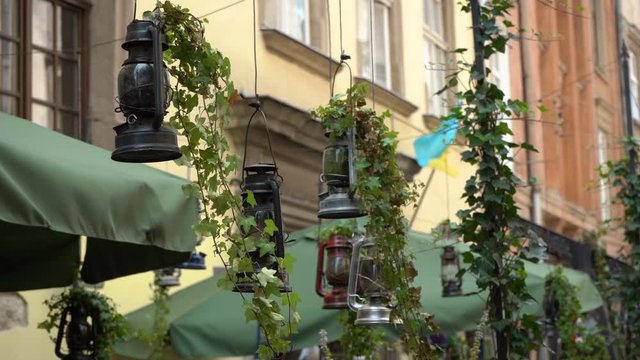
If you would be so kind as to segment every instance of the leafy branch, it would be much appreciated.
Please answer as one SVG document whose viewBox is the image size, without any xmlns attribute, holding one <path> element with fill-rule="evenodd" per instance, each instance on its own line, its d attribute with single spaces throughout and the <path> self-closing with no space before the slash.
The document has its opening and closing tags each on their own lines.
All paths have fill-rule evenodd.
<svg viewBox="0 0 640 360">
<path fill-rule="evenodd" d="M 259 345 L 258 353 L 261 359 L 272 358 L 288 351 L 290 347 L 289 335 L 295 332 L 299 317 L 295 311 L 298 298 L 296 293 L 281 293 L 280 289 L 283 283 L 274 269 L 263 267 L 255 274 L 251 254 L 257 252 L 262 256 L 271 256 L 276 259 L 278 268 L 290 272 L 293 260 L 289 255 L 284 258 L 276 257 L 270 237 L 279 230 L 269 218 L 263 226 L 258 225 L 253 217 L 243 216 L 243 200 L 233 189 L 229 178 L 239 170 L 240 160 L 230 149 L 225 132 L 230 123 L 232 100 L 238 95 L 230 78 L 231 68 L 230 60 L 207 42 L 204 36 L 203 22 L 192 15 L 189 11 L 166 0 L 162 5 L 169 47 L 165 54 L 169 72 L 175 80 L 172 103 L 176 112 L 170 117 L 171 124 L 187 141 L 181 148 L 183 156 L 179 163 L 194 168 L 198 179 L 184 188 L 185 193 L 198 198 L 203 208 L 201 221 L 194 228 L 199 235 L 212 237 L 214 242 L 214 252 L 223 264 L 227 276 L 220 280 L 219 286 L 231 290 L 240 282 L 253 282 L 253 295 L 250 299 L 241 293 L 246 319 L 258 322 L 265 344 Z M 250 192 L 246 201 L 249 206 L 255 206 L 255 199 Z M 289 312 L 285 318 L 285 306 Z"/>
<path fill-rule="evenodd" d="M 480 7 L 480 17 L 474 25 L 475 39 L 480 48 L 476 50 L 476 63 L 458 62 L 464 69 L 450 74 L 446 85 L 438 94 L 452 90 L 459 105 L 452 108 L 446 119 L 459 119 L 460 133 L 468 139 L 468 149 L 461 154 L 461 160 L 475 167 L 476 171 L 465 183 L 463 197 L 469 208 L 458 211 L 457 216 L 461 219 L 460 230 L 464 241 L 470 244 L 470 251 L 463 254 L 464 261 L 469 264 L 469 268 L 458 273 L 461 277 L 465 271 L 469 271 L 477 278 L 476 282 L 480 291 L 489 290 L 487 306 L 489 315 L 487 325 L 495 331 L 498 347 L 498 359 L 524 358 L 537 346 L 535 341 L 530 341 L 530 334 L 539 339 L 540 329 L 532 316 L 518 314 L 523 302 L 532 300 L 525 283 L 526 275 L 523 260 L 529 257 L 525 244 L 525 235 L 509 226 L 518 218 L 514 197 L 519 181 L 509 165 L 513 162 L 512 149 L 535 150 L 529 143 L 516 144 L 508 139 L 513 134 L 507 123 L 499 119 L 513 117 L 529 111 L 527 104 L 517 100 L 506 99 L 502 90 L 488 80 L 491 71 L 483 68 L 483 61 L 498 53 L 504 53 L 510 36 L 507 30 L 514 26 L 507 18 L 513 2 L 506 0 L 493 0 Z M 458 91 L 462 73 L 469 74 L 469 86 Z M 463 12 L 472 12 L 472 0 L 467 0 L 460 5 Z M 466 49 L 457 49 L 457 53 L 464 53 Z"/>
<path fill-rule="evenodd" d="M 367 93 L 366 83 L 361 83 L 348 89 L 346 95 L 337 95 L 332 98 L 327 106 L 318 108 L 312 111 L 312 115 L 320 118 L 325 129 L 335 136 L 343 135 L 348 129 L 355 128 L 357 157 L 356 163 L 357 179 L 355 190 L 359 198 L 363 212 L 368 214 L 369 220 L 366 226 L 366 233 L 376 238 L 377 254 L 376 262 L 380 269 L 380 280 L 388 291 L 389 300 L 396 304 L 391 315 L 403 321 L 401 337 L 407 351 L 422 360 L 435 357 L 435 349 L 429 342 L 427 337 L 435 331 L 431 314 L 421 313 L 420 295 L 421 289 L 410 285 L 417 274 L 413 262 L 413 257 L 405 252 L 407 241 L 407 224 L 401 209 L 416 199 L 416 192 L 405 180 L 396 162 L 397 133 L 389 130 L 384 121 L 391 115 L 387 111 L 380 116 L 366 106 L 365 98 Z"/>
</svg>

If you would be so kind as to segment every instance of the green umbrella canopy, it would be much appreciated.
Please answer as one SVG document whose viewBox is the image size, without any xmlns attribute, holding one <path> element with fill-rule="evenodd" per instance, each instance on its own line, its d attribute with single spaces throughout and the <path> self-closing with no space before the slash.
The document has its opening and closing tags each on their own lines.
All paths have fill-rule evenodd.
<svg viewBox="0 0 640 360">
<path fill-rule="evenodd" d="M 215 277 L 190 286 L 170 296 L 168 303 L 171 312 L 169 316 L 170 328 L 169 333 L 173 349 L 180 357 L 188 359 L 252 354 L 256 348 L 256 324 L 245 322 L 240 294 L 219 290 L 216 285 L 217 278 L 225 274 L 221 271 Z M 416 256 L 416 263 L 419 273 L 414 285 L 422 287 L 422 303 L 425 311 L 435 314 L 435 320 L 444 332 L 475 329 L 484 309 L 486 294 L 443 299 L 440 278 L 440 247 L 430 242 L 428 234 L 410 231 L 409 242 Z M 290 275 L 290 283 L 302 299 L 297 308 L 302 318 L 298 333 L 293 339 L 295 349 L 319 344 L 319 329 L 327 330 L 329 341 L 337 340 L 341 334 L 341 328 L 337 320 L 337 310 L 322 310 L 322 299 L 315 294 L 315 278 L 318 227 L 311 227 L 291 234 L 289 238 L 297 240 L 285 250 L 297 259 L 294 270 Z M 535 264 L 528 262 L 525 267 L 529 275 L 527 282 L 530 291 L 537 301 L 523 307 L 523 311 L 542 315 L 541 307 L 544 290 L 544 278 L 555 266 L 544 264 Z M 566 268 L 564 273 L 578 289 L 583 311 L 592 310 L 602 305 L 602 299 L 586 274 Z M 152 329 L 155 306 L 150 304 L 127 315 L 127 321 L 135 328 Z M 146 360 L 151 350 L 143 342 L 131 341 L 117 345 L 116 352 L 123 356 Z M 464 278 L 463 288 L 466 294 L 477 290 L 473 278 L 469 275 Z"/>
<path fill-rule="evenodd" d="M 197 222 L 196 199 L 185 197 L 181 188 L 186 180 L 142 164 L 117 163 L 111 160 L 108 151 L 52 131 L 22 119 L 0 112 L 0 291 L 14 291 L 65 286 L 71 284 L 80 259 L 79 236 L 87 236 L 87 245 L 81 273 L 82 281 L 93 283 L 178 263 L 186 259 L 197 242 L 191 226 Z"/>
</svg>

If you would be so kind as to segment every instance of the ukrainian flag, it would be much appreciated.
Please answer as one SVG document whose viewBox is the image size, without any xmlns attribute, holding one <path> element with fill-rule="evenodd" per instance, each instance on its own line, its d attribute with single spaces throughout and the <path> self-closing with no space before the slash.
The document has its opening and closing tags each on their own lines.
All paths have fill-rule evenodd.
<svg viewBox="0 0 640 360">
<path fill-rule="evenodd" d="M 438 128 L 426 135 L 424 135 L 415 140 L 413 144 L 418 164 L 423 167 L 427 166 L 433 169 L 440 170 L 452 176 L 456 176 L 458 171 L 448 165 L 447 160 L 448 146 L 454 142 L 457 132 L 458 118 L 450 118 L 442 121 Z"/>
</svg>

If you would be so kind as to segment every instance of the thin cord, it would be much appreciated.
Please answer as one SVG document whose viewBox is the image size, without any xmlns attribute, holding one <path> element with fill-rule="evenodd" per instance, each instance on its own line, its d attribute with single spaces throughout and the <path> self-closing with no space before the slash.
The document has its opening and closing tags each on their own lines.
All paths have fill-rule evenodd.
<svg viewBox="0 0 640 360">
<path fill-rule="evenodd" d="M 330 5 L 329 0 L 325 1 L 326 6 L 328 26 L 328 54 L 329 60 L 328 58 L 329 70 L 329 83 L 330 97 L 333 98 L 334 93 L 333 91 L 335 79 L 332 75 L 333 72 L 332 67 L 332 54 L 331 31 L 331 26 Z"/>
<path fill-rule="evenodd" d="M 134 0 L 133 15 L 133 21 L 137 20 L 136 19 L 137 7 L 137 0 Z"/>
<path fill-rule="evenodd" d="M 445 172 L 445 181 L 446 201 L 446 205 L 447 219 L 450 223 L 450 207 L 449 180 L 449 176 L 448 171 L 449 173 L 448 160 L 448 156 L 445 152 L 444 158 Z"/>
<path fill-rule="evenodd" d="M 371 77 L 371 88 L 372 104 L 372 108 L 375 112 L 375 73 L 374 58 L 374 54 L 373 23 L 373 0 L 369 0 L 369 11 L 370 15 L 369 22 L 370 27 L 369 31 L 370 39 L 369 37 L 370 45 L 370 55 Z"/>
<path fill-rule="evenodd" d="M 258 109 L 260 105 L 259 98 L 257 89 L 258 77 L 257 57 L 256 42 L 256 4 L 255 0 L 252 1 L 253 9 L 252 7 L 253 13 L 253 47 L 254 69 L 254 92 L 256 100 L 258 104 Z"/>
<path fill-rule="evenodd" d="M 342 21 L 342 5 L 341 0 L 339 0 L 339 39 L 340 43 L 341 55 L 344 54 L 343 41 Z"/>
</svg>

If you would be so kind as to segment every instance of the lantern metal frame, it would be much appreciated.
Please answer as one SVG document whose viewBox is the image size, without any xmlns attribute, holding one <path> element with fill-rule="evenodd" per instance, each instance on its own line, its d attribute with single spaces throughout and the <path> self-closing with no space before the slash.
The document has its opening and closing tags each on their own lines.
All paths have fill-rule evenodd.
<svg viewBox="0 0 640 360">
<path fill-rule="evenodd" d="M 454 246 L 450 245 L 443 246 L 443 251 L 441 254 L 441 270 L 442 292 L 442 297 L 454 297 L 463 295 L 462 286 L 462 279 L 456 276 L 460 270 L 460 262 L 459 255 Z M 455 268 L 455 280 L 451 278 L 450 266 Z"/>
<path fill-rule="evenodd" d="M 163 268 L 154 270 L 155 280 L 159 286 L 164 287 L 169 287 L 180 286 L 181 269 L 177 267 L 167 267 Z"/>
<path fill-rule="evenodd" d="M 83 305 L 77 304 L 71 304 L 64 308 L 61 314 L 56 339 L 54 352 L 56 356 L 63 360 L 94 360 L 97 354 L 96 345 L 96 341 L 98 334 L 98 326 L 97 322 L 99 318 L 98 314 Z M 66 355 L 62 350 L 62 341 L 64 337 L 69 352 Z M 70 314 L 71 321 L 66 320 Z M 92 322 L 87 321 L 90 317 Z"/>
<path fill-rule="evenodd" d="M 343 309 L 348 308 L 347 300 L 348 296 L 348 280 L 350 272 L 347 273 L 347 278 L 345 284 L 336 279 L 330 279 L 336 274 L 331 275 L 325 267 L 330 266 L 331 258 L 343 258 L 343 261 L 348 261 L 346 269 L 350 269 L 350 263 L 352 255 L 352 245 L 349 237 L 335 234 L 329 236 L 327 241 L 320 243 L 318 247 L 318 257 L 316 273 L 316 293 L 323 298 L 323 309 Z M 325 291 L 325 282 L 332 287 L 329 291 Z M 329 254 L 327 256 L 328 260 L 326 266 L 324 262 L 326 250 Z"/>
<path fill-rule="evenodd" d="M 113 161 L 128 162 L 157 162 L 177 159 L 182 155 L 177 145 L 177 135 L 174 129 L 163 126 L 163 118 L 168 107 L 171 95 L 166 66 L 162 59 L 162 52 L 168 48 L 162 24 L 147 20 L 133 20 L 127 27 L 126 39 L 122 46 L 129 54 L 123 64 L 118 77 L 118 89 L 119 95 L 117 99 L 119 106 L 115 111 L 124 113 L 126 121 L 114 127 L 116 133 L 115 144 L 115 149 L 111 157 Z M 153 88 L 153 108 L 144 107 L 139 104 L 129 103 L 131 93 L 137 90 L 140 101 L 147 87 Z M 148 71 L 153 71 L 152 78 L 153 83 L 126 88 L 127 82 L 136 81 L 143 77 L 143 73 L 148 75 Z M 132 81 L 133 74 L 139 78 Z M 144 66 L 146 71 L 140 70 Z"/>
<path fill-rule="evenodd" d="M 364 298 L 359 295 L 357 290 L 359 273 L 361 272 L 360 259 L 360 255 L 361 249 L 365 246 L 377 246 L 374 239 L 358 233 L 354 235 L 353 244 L 352 257 L 350 267 L 350 274 L 348 288 L 348 305 L 351 310 L 357 312 L 357 318 L 354 323 L 357 325 L 369 325 L 386 324 L 391 323 L 391 312 L 393 308 L 391 304 L 387 301 L 388 296 L 383 293 L 375 293 L 367 294 L 363 292 Z M 374 281 L 377 279 L 369 279 L 369 281 Z"/>
</svg>

